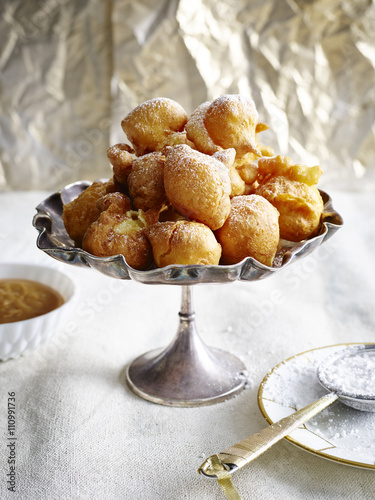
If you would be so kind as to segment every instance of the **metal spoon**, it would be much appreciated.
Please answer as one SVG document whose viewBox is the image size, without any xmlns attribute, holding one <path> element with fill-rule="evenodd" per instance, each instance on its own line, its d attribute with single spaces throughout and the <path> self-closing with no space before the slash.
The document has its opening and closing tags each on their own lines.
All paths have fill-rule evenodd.
<svg viewBox="0 0 375 500">
<path fill-rule="evenodd" d="M 355 363 L 358 367 L 358 359 L 369 355 L 375 368 L 375 344 L 350 347 L 327 357 L 318 367 L 317 376 L 321 385 L 330 392 L 318 400 L 282 419 L 259 432 L 219 453 L 208 457 L 197 470 L 207 477 L 219 479 L 226 475 L 231 474 L 252 461 L 284 437 L 309 420 L 338 399 L 347 405 L 359 410 L 375 412 L 375 371 L 368 370 L 366 374 L 362 374 L 365 378 L 357 379 L 359 390 L 354 385 L 349 383 L 351 378 L 355 380 L 356 374 L 351 374 L 343 380 L 338 380 L 338 376 L 346 366 L 348 370 Z M 367 387 L 367 393 L 362 388 Z M 372 385 L 372 390 L 368 390 Z"/>
</svg>

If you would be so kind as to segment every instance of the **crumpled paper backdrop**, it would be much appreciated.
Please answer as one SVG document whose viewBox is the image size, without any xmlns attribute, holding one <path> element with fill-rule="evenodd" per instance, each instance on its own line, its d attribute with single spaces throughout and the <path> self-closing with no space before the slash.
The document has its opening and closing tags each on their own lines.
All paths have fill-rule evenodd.
<svg viewBox="0 0 375 500">
<path fill-rule="evenodd" d="M 72 181 L 109 176 L 111 171 L 105 154 L 108 145 L 126 141 L 119 122 L 137 104 L 152 97 L 163 96 L 178 100 L 190 114 L 200 103 L 226 93 L 240 93 L 252 96 L 257 106 L 261 120 L 270 125 L 270 130 L 262 134 L 261 141 L 273 147 L 276 153 L 287 154 L 296 162 L 321 165 L 324 171 L 320 186 L 357 190 L 375 190 L 375 4 L 368 0 L 143 0 L 139 1 L 63 0 L 3 0 L 1 4 L 0 37 L 1 102 L 0 169 L 0 189 L 57 189 Z"/>
</svg>

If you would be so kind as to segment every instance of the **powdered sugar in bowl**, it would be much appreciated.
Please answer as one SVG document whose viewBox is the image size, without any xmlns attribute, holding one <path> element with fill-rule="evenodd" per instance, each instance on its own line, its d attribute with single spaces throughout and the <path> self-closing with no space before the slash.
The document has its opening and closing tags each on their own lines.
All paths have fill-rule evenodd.
<svg viewBox="0 0 375 500">
<path fill-rule="evenodd" d="M 317 373 L 318 379 L 322 386 L 329 391 L 337 393 L 341 401 L 347 405 L 359 410 L 375 412 L 375 344 L 354 346 L 340 351 L 331 355 L 320 364 Z"/>
</svg>

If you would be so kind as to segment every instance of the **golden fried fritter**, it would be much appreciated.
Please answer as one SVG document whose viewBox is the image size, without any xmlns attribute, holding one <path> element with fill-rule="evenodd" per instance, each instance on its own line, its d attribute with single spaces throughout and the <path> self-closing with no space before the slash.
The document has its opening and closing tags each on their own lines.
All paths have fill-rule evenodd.
<svg viewBox="0 0 375 500">
<path fill-rule="evenodd" d="M 127 144 L 116 144 L 107 150 L 107 156 L 113 167 L 113 180 L 106 182 L 97 181 L 63 209 L 63 219 L 68 232 L 75 243 L 94 255 L 103 256 L 122 254 L 131 267 L 142 270 L 147 269 L 155 262 L 160 267 L 172 264 L 235 264 L 249 256 L 271 267 L 280 238 L 297 241 L 314 236 L 319 229 L 324 204 L 316 185 L 322 172 L 319 166 L 311 167 L 292 163 L 292 159 L 282 156 L 272 157 L 272 149 L 259 143 L 258 134 L 269 127 L 260 121 L 254 102 L 246 96 L 228 94 L 199 105 L 189 118 L 180 104 L 168 98 L 151 99 L 134 108 L 123 120 L 121 126 L 133 148 Z"/>
<path fill-rule="evenodd" d="M 257 134 L 269 128 L 266 124 L 258 122 L 258 114 L 254 102 L 246 96 L 228 94 L 222 96 L 212 101 L 208 101 L 200 105 L 190 116 L 186 125 L 187 138 L 194 143 L 197 150 L 206 154 L 212 155 L 221 150 L 233 148 L 237 151 L 233 167 L 238 171 L 231 171 L 232 183 L 234 187 L 232 195 L 240 195 L 249 190 L 248 186 L 252 186 L 258 175 L 257 166 L 253 163 L 261 156 L 269 156 L 273 154 L 272 149 L 259 143 Z"/>
<path fill-rule="evenodd" d="M 279 224 L 280 228 L 280 237 L 287 240 L 297 242 L 315 236 L 319 229 L 321 217 L 325 206 L 316 185 L 322 173 L 320 166 L 309 167 L 297 164 L 293 165 L 291 159 L 283 156 L 272 158 L 259 160 L 258 164 L 260 177 L 259 184 L 255 192 L 265 198 L 276 207 L 280 214 Z"/>
<path fill-rule="evenodd" d="M 186 125 L 187 136 L 196 146 L 198 150 L 207 154 L 212 154 L 221 149 L 225 149 L 234 148 L 238 156 L 242 156 L 247 153 L 252 152 L 261 157 L 255 137 L 259 117 L 254 102 L 249 98 L 239 95 L 230 95 L 228 94 L 202 104 L 195 110 L 189 118 Z"/>
<path fill-rule="evenodd" d="M 191 221 L 178 220 L 174 222 L 162 222 L 152 225 L 144 231 L 152 244 L 154 259 L 158 267 L 162 267 L 173 264 L 186 265 L 194 264 L 211 265 L 218 265 L 221 254 L 221 248 L 212 231 L 206 225 Z"/>
<path fill-rule="evenodd" d="M 63 206 L 63 216 L 62 216 L 65 227 L 69 235 L 74 241 L 77 246 L 81 246 L 83 237 L 87 229 L 99 216 L 100 212 L 96 205 L 98 200 L 105 195 L 115 191 L 115 185 L 112 179 L 109 182 L 95 181 L 75 199 L 69 203 Z"/>
<path fill-rule="evenodd" d="M 231 210 L 229 215 L 223 226 L 215 232 L 216 237 L 222 248 L 222 253 L 221 264 L 235 264 L 247 257 L 251 257 L 268 266 L 272 265 L 277 250 L 279 239 L 278 211 L 263 197 L 255 195 L 244 195 L 232 198 L 231 203 Z"/>
<path fill-rule="evenodd" d="M 222 149 L 219 145 L 215 144 L 214 140 L 210 136 L 205 126 L 204 120 L 207 110 L 211 104 L 212 101 L 208 101 L 199 105 L 196 109 L 190 116 L 186 124 L 186 134 L 188 139 L 193 142 L 197 150 L 206 154 L 211 155 Z"/>
<path fill-rule="evenodd" d="M 129 193 L 133 201 L 134 207 L 146 211 L 152 208 L 161 207 L 166 201 L 166 196 L 164 186 L 164 170 L 165 156 L 159 152 L 154 152 L 142 156 L 133 161 L 131 172 L 128 177 Z"/>
<path fill-rule="evenodd" d="M 119 143 L 107 149 L 107 156 L 109 160 L 113 167 L 113 175 L 114 179 L 120 186 L 125 187 L 127 186 L 127 180 L 131 170 L 133 158 L 131 154 L 134 151 L 127 144 L 123 143 Z"/>
<path fill-rule="evenodd" d="M 153 261 L 151 245 L 143 232 L 148 223 L 142 210 L 137 211 L 131 210 L 131 203 L 129 199 L 120 192 L 105 195 L 98 203 L 98 207 L 102 210 L 98 219 L 90 225 L 83 238 L 82 247 L 85 251 L 100 257 L 110 256 L 119 254 L 123 255 L 128 265 L 134 269 L 143 270 L 147 269 Z"/>
<path fill-rule="evenodd" d="M 222 162 L 212 157 L 196 151 L 185 145 L 181 145 L 169 148 L 165 148 L 164 185 L 167 197 L 170 202 L 177 211 L 186 217 L 205 224 L 214 230 L 222 226 L 230 210 L 230 202 L 231 184 L 228 170 Z"/>
<path fill-rule="evenodd" d="M 245 96 L 237 95 L 222 95 L 213 101 L 207 109 L 205 114 L 204 121 L 205 127 L 212 140 L 223 149 L 234 148 L 239 156 L 251 152 L 261 157 L 261 154 L 257 147 L 255 138 L 256 128 L 259 118 L 254 102 Z"/>
<path fill-rule="evenodd" d="M 159 151 L 166 145 L 179 143 L 186 140 L 186 136 L 182 133 L 187 120 L 187 114 L 180 104 L 168 98 L 161 97 L 148 100 L 139 105 L 130 112 L 122 121 L 121 125 L 128 139 L 133 146 L 137 156 L 141 156 L 149 152 Z"/>
<path fill-rule="evenodd" d="M 256 189 L 256 193 L 262 196 L 275 206 L 280 214 L 280 234 L 281 238 L 291 241 L 297 242 L 311 237 L 315 235 L 319 229 L 321 216 L 323 211 L 323 201 L 317 188 L 303 183 L 291 180 L 285 177 L 277 176 L 279 177 L 271 177 L 268 181 L 261 185 Z"/>
</svg>

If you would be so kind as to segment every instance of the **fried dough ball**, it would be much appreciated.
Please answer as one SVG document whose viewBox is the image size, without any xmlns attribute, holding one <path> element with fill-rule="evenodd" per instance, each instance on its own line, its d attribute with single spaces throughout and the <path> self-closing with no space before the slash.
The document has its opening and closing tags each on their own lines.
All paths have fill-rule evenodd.
<svg viewBox="0 0 375 500">
<path fill-rule="evenodd" d="M 323 201 L 316 186 L 322 172 L 319 166 L 309 167 L 302 165 L 293 165 L 290 158 L 280 156 L 273 158 L 259 160 L 259 173 L 264 176 L 255 192 L 267 199 L 279 212 L 280 237 L 289 241 L 298 242 L 316 235 L 319 229 L 321 217 L 324 207 Z"/>
<path fill-rule="evenodd" d="M 235 197 L 231 201 L 231 210 L 229 215 L 223 226 L 215 232 L 216 237 L 222 248 L 222 256 L 221 263 L 226 265 L 235 264 L 247 257 L 252 257 L 263 264 L 271 266 L 275 257 L 279 241 L 279 228 L 278 221 L 279 213 L 265 198 L 255 195 L 244 195 Z"/>
<path fill-rule="evenodd" d="M 131 170 L 133 158 L 131 154 L 133 152 L 132 148 L 128 145 L 124 143 L 119 143 L 107 149 L 107 156 L 109 160 L 113 167 L 113 175 L 114 179 L 119 185 L 123 186 L 127 186 L 127 180 Z"/>
<path fill-rule="evenodd" d="M 256 126 L 259 120 L 259 116 L 253 101 L 245 96 L 237 95 L 223 95 L 213 101 L 207 109 L 204 120 L 205 126 L 211 138 L 213 138 L 214 142 L 224 149 L 231 147 L 235 148 L 238 155 L 240 156 L 249 152 L 253 152 L 259 156 L 261 155 L 257 147 L 255 136 Z"/>
<path fill-rule="evenodd" d="M 231 184 L 228 170 L 224 164 L 217 159 L 194 150 L 184 144 L 170 148 L 165 148 L 164 184 L 167 197 L 170 202 L 178 212 L 188 218 L 205 224 L 214 230 L 222 226 L 230 211 L 230 202 Z"/>
<path fill-rule="evenodd" d="M 186 125 L 187 137 L 192 141 L 200 152 L 211 155 L 223 149 L 233 148 L 237 151 L 233 167 L 238 171 L 231 170 L 231 177 L 234 187 L 232 195 L 240 195 L 250 190 L 258 175 L 257 165 L 253 163 L 261 156 L 269 156 L 273 154 L 272 149 L 259 143 L 257 134 L 269 128 L 266 124 L 258 122 L 258 113 L 254 103 L 249 97 L 238 95 L 224 95 L 214 100 L 203 103 L 190 116 Z"/>
<path fill-rule="evenodd" d="M 197 149 L 201 152 L 206 154 L 211 155 L 223 148 L 216 144 L 210 136 L 205 126 L 204 120 L 206 112 L 210 105 L 212 101 L 208 101 L 199 105 L 196 109 L 190 116 L 186 124 L 186 134 L 188 139 L 193 142 Z"/>
<path fill-rule="evenodd" d="M 150 244 L 144 233 L 144 229 L 147 225 L 145 215 L 141 210 L 137 211 L 131 210 L 131 203 L 128 197 L 121 193 L 117 192 L 106 195 L 98 201 L 98 208 L 101 212 L 99 218 L 89 226 L 83 238 L 82 247 L 85 251 L 100 257 L 110 256 L 119 254 L 123 255 L 128 265 L 133 268 L 139 270 L 144 270 L 148 268 L 153 261 L 152 256 L 152 249 Z"/>
<path fill-rule="evenodd" d="M 187 114 L 180 104 L 168 98 L 161 97 L 148 100 L 139 105 L 130 112 L 122 121 L 121 125 L 128 139 L 134 147 L 135 153 L 138 157 L 154 151 L 160 151 L 165 145 L 178 143 L 181 141 L 186 141 L 186 135 L 182 132 L 187 121 Z"/>
<path fill-rule="evenodd" d="M 134 207 L 146 211 L 155 207 L 161 207 L 166 200 L 166 196 L 164 186 L 164 170 L 165 156 L 159 152 L 154 152 L 142 156 L 133 161 L 131 172 L 128 177 L 129 193 L 133 201 Z"/>
<path fill-rule="evenodd" d="M 323 201 L 317 188 L 303 183 L 291 180 L 285 177 L 273 177 L 257 188 L 255 192 L 268 200 L 277 208 L 280 214 L 280 238 L 295 242 L 301 241 L 316 235 L 319 229 L 321 216 L 323 211 Z"/>
<path fill-rule="evenodd" d="M 238 156 L 242 156 L 247 153 L 252 152 L 258 156 L 262 156 L 256 144 L 255 134 L 259 116 L 254 103 L 251 99 L 245 96 L 228 94 L 223 95 L 212 101 L 206 102 L 200 105 L 192 114 L 187 122 L 186 126 L 187 138 L 195 144 L 198 150 L 207 154 L 212 154 L 221 149 L 235 148 Z"/>
<path fill-rule="evenodd" d="M 129 197 L 119 192 L 114 192 L 104 196 L 99 199 L 96 204 L 100 214 L 105 211 L 107 212 L 107 215 L 112 215 L 115 217 L 123 212 L 126 212 L 132 209 L 132 205 L 131 201 Z"/>
<path fill-rule="evenodd" d="M 99 181 L 95 181 L 75 199 L 69 203 L 63 206 L 63 214 L 62 216 L 65 227 L 69 235 L 74 241 L 77 246 L 81 246 L 83 236 L 90 225 L 99 217 L 100 213 L 99 209 L 97 207 L 97 201 L 102 197 L 107 194 L 115 191 L 115 185 L 113 180 L 105 182 Z"/>
<path fill-rule="evenodd" d="M 219 264 L 221 253 L 221 247 L 215 238 L 214 233 L 205 225 L 197 222 L 189 221 L 180 220 L 173 222 L 161 222 L 155 224 L 144 230 L 151 243 L 153 250 L 154 259 L 158 267 L 162 267 L 173 264 L 186 265 L 194 264 L 209 265 L 215 265 Z"/>
</svg>

